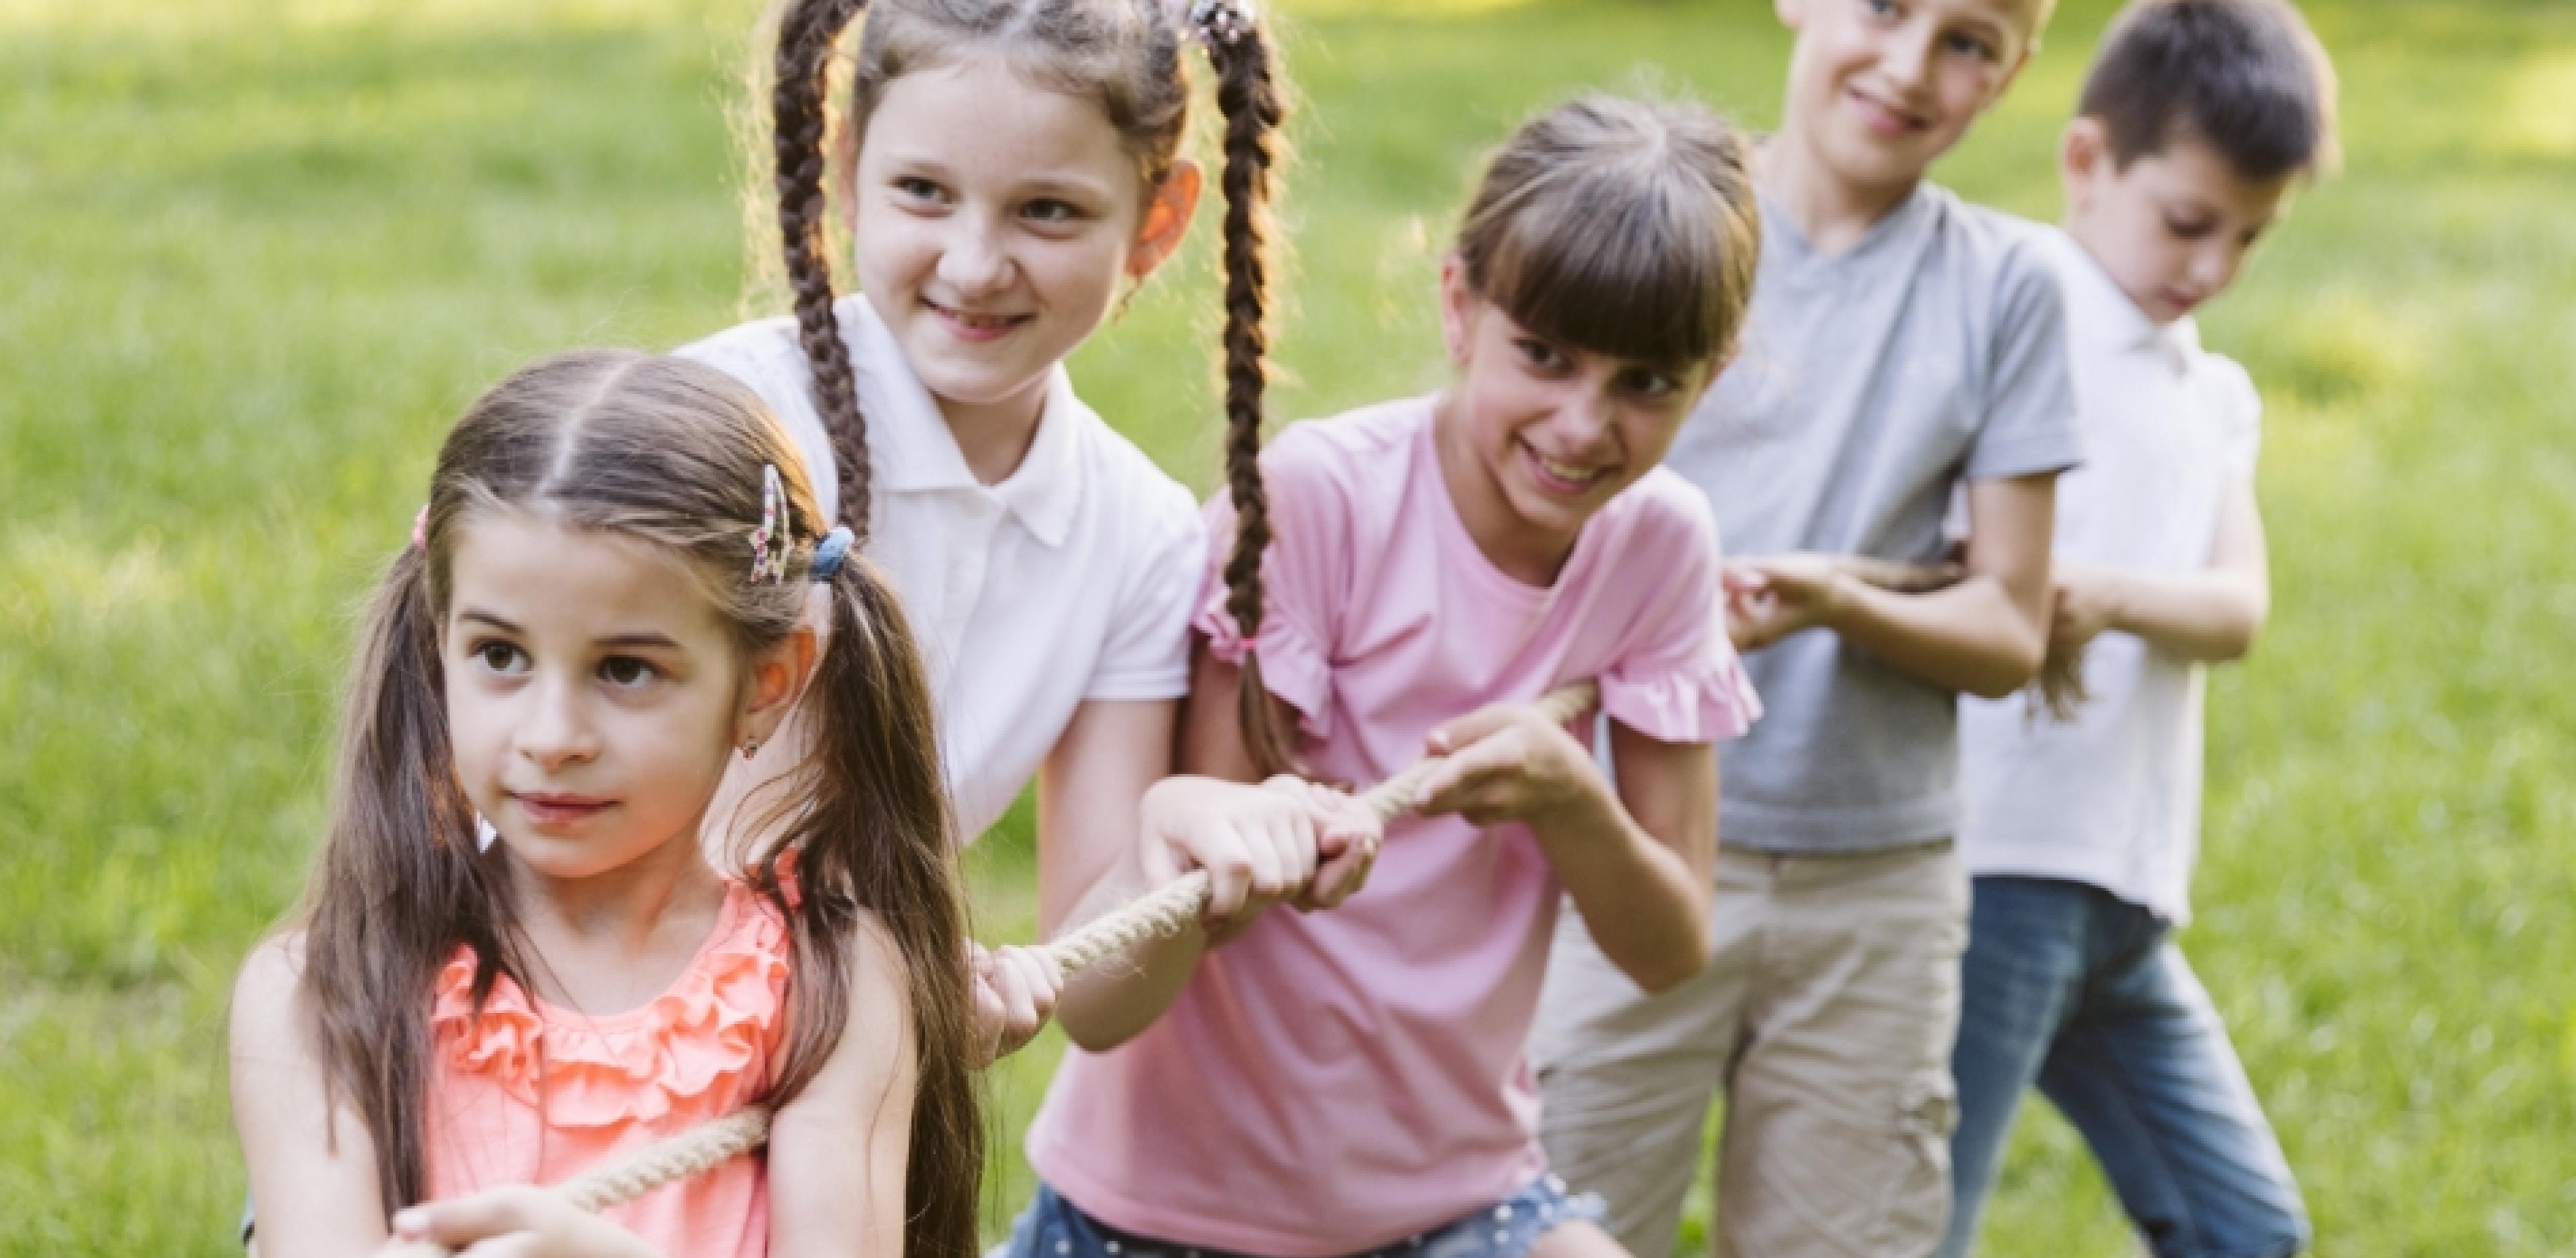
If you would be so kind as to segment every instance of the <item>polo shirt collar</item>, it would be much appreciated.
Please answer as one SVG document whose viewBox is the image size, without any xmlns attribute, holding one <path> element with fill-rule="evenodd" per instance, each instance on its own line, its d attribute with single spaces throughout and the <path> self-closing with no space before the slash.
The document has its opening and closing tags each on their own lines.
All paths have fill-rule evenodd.
<svg viewBox="0 0 2576 1258">
<path fill-rule="evenodd" d="M 2099 347 L 2156 354 L 2167 367 L 2177 371 L 2185 369 L 2199 346 L 2195 322 L 2189 315 L 2161 326 L 2148 317 L 2082 246 L 2061 230 L 2048 236 L 2055 254 L 2072 334 Z"/>
<path fill-rule="evenodd" d="M 1036 434 L 1019 466 L 999 484 L 986 487 L 975 477 L 934 398 L 909 367 L 896 341 L 868 301 L 851 302 L 856 309 L 849 331 L 865 411 L 875 487 L 893 493 L 972 489 L 989 493 L 1049 548 L 1062 545 L 1070 530 L 1080 492 L 1074 429 L 1080 421 L 1081 402 L 1072 393 L 1068 374 L 1060 363 L 1051 368 Z"/>
</svg>

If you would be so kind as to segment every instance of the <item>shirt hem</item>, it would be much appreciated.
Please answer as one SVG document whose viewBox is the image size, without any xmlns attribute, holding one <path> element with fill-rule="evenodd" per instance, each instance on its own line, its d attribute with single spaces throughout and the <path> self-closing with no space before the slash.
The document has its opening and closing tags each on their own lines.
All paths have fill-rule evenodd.
<svg viewBox="0 0 2576 1258">
<path fill-rule="evenodd" d="M 1273 1258 L 1343 1258 L 1377 1249 L 1447 1224 L 1518 1191 L 1548 1173 L 1544 1155 L 1534 1149 L 1525 1155 L 1533 1167 L 1525 1171 L 1518 1166 L 1487 1192 L 1462 1195 L 1457 1205 L 1413 1225 L 1382 1232 L 1354 1233 L 1359 1239 L 1294 1236 L 1261 1228 L 1230 1226 L 1199 1218 L 1185 1220 L 1187 1227 L 1174 1227 L 1174 1216 L 1131 1198 L 1079 1172 L 1067 1174 L 1066 1160 L 1050 1156 L 1045 1146 L 1032 1142 L 1026 1153 L 1040 1180 L 1075 1207 L 1113 1228 L 1187 1248 L 1192 1247 Z"/>
<path fill-rule="evenodd" d="M 1877 852 L 1918 845 L 1951 837 L 1960 832 L 1961 811 L 1955 794 L 1944 794 L 1935 798 L 1868 810 L 1832 810 L 1766 807 L 1739 803 L 1721 807 L 1719 838 L 1721 846 L 1777 854 L 1847 854 Z"/>
<path fill-rule="evenodd" d="M 1998 851 L 1989 846 L 1962 846 L 1963 861 L 1971 878 L 1994 877 L 2042 878 L 2084 884 L 2147 911 L 2177 926 L 2188 923 L 2190 915 L 2188 903 L 2167 903 L 2115 877 L 2107 877 L 2078 863 L 2021 850 Z"/>
<path fill-rule="evenodd" d="M 2049 435 L 2014 440 L 1982 442 L 1967 464 L 1964 474 L 1971 481 L 1992 480 L 2071 470 L 2083 463 L 2083 451 L 2079 437 Z"/>
</svg>

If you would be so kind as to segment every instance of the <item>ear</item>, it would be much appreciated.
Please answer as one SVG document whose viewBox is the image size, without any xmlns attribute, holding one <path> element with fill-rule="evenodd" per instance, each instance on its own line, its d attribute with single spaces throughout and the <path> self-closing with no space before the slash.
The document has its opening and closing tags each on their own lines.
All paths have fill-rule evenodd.
<svg viewBox="0 0 2576 1258">
<path fill-rule="evenodd" d="M 754 655 L 736 724 L 736 746 L 770 741 L 810 684 L 819 655 L 817 632 L 810 622 L 800 622 L 782 641 Z"/>
<path fill-rule="evenodd" d="M 1125 268 L 1128 277 L 1141 280 L 1175 251 L 1186 232 L 1202 192 L 1203 174 L 1198 163 L 1183 158 L 1150 191 L 1136 236 L 1131 244 Z"/>
<path fill-rule="evenodd" d="M 2057 157 L 2062 190 L 2067 210 L 2071 212 L 2089 209 L 2093 198 L 2095 184 L 2111 159 L 2107 130 L 2098 118 L 2079 116 L 2069 122 L 2061 134 Z"/>
<path fill-rule="evenodd" d="M 1483 305 L 1483 300 L 1472 291 L 1465 278 L 1463 261 L 1453 251 L 1443 258 L 1440 275 L 1440 307 L 1444 343 L 1454 367 L 1464 370 L 1468 361 L 1476 319 Z"/>
<path fill-rule="evenodd" d="M 1777 17 L 1785 27 L 1793 31 L 1801 30 L 1806 16 L 1806 5 L 1803 0 L 1774 0 L 1773 5 Z"/>
</svg>

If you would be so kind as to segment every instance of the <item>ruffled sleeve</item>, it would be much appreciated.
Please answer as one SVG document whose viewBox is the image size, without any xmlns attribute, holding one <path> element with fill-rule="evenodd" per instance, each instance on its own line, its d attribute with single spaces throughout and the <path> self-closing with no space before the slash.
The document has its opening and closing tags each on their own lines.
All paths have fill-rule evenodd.
<svg viewBox="0 0 2576 1258">
<path fill-rule="evenodd" d="M 1626 647 L 1599 675 L 1603 711 L 1638 733 L 1668 743 L 1706 743 L 1743 736 L 1762 713 L 1761 702 L 1724 628 L 1719 549 L 1713 519 L 1700 493 L 1660 468 L 1634 488 L 1650 508 L 1640 512 L 1626 555 L 1653 556 L 1654 585 Z"/>
<path fill-rule="evenodd" d="M 785 923 L 768 904 L 738 884 L 729 889 L 718 927 L 678 981 L 644 1007 L 597 1020 L 541 1005 L 505 976 L 497 980 L 478 1015 L 471 1002 L 475 955 L 462 948 L 439 975 L 431 1022 L 449 1072 L 484 1077 L 524 1104 L 541 1107 L 545 1126 L 560 1129 L 691 1122 L 733 1111 L 765 1085 L 768 1065 L 782 1034 L 789 947 Z"/>
<path fill-rule="evenodd" d="M 1266 690 L 1298 711 L 1302 733 L 1317 741 L 1332 737 L 1330 628 L 1340 586 L 1347 580 L 1349 520 L 1330 464 L 1337 452 L 1291 428 L 1261 459 L 1272 540 L 1262 562 L 1264 612 L 1254 644 Z M 1206 502 L 1207 560 L 1192 629 L 1206 640 L 1212 657 L 1239 666 L 1245 653 L 1244 635 L 1227 605 L 1229 594 L 1224 575 L 1236 532 L 1236 515 L 1228 494 L 1221 489 Z"/>
</svg>

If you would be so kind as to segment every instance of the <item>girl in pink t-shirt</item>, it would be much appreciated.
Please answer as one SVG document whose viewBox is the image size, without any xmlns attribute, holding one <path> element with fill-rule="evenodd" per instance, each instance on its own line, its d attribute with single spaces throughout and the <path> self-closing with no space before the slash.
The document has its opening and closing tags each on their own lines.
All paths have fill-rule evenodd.
<svg viewBox="0 0 2576 1258">
<path fill-rule="evenodd" d="M 788 437 L 750 391 L 714 368 L 680 359 L 597 351 L 559 355 L 518 372 L 475 402 L 445 441 L 414 535 L 379 587 L 354 671 L 329 834 L 298 920 L 245 961 L 232 1008 L 233 1107 L 258 1204 L 261 1258 L 356 1258 L 397 1234 L 478 1252 L 750 1258 L 768 1253 L 970 1258 L 981 1156 L 962 892 L 921 668 L 888 586 L 819 512 Z M 767 1152 L 740 1158 L 595 1216 L 535 1190 L 754 1102 L 776 1108 Z M 811 753 L 762 803 L 780 809 L 779 839 L 717 875 L 699 848 L 699 823 L 729 762 L 767 741 L 799 698 L 821 715 Z M 826 636 L 804 615 L 812 596 L 830 606 Z"/>
<path fill-rule="evenodd" d="M 1556 914 L 1567 897 L 1625 972 L 1649 989 L 1677 983 L 1705 963 L 1717 788 L 1711 742 L 1743 732 L 1759 707 L 1717 622 L 1719 555 L 1705 500 L 1656 464 L 1731 350 L 1753 279 L 1758 227 L 1740 136 L 1703 109 L 1594 98 L 1556 108 L 1526 125 L 1491 162 L 1442 271 L 1443 329 L 1459 378 L 1451 390 L 1291 428 L 1262 456 L 1254 428 L 1237 425 L 1229 447 L 1230 494 L 1208 505 L 1214 543 L 1183 756 L 1196 770 L 1247 780 L 1284 770 L 1354 787 L 1382 781 L 1428 750 L 1452 757 L 1429 783 L 1423 813 L 1338 842 L 1293 908 L 1230 919 L 1217 939 L 1195 933 L 1139 947 L 1124 1043 L 1085 1042 L 1065 1061 L 1027 1145 L 1044 1185 L 1005 1249 L 1010 1258 L 1201 1258 L 1214 1253 L 1316 1258 L 1381 1252 L 1464 1258 L 1616 1254 L 1617 1246 L 1546 1172 L 1525 1049 Z M 1583 735 L 1534 714 L 1531 700 L 1585 679 L 1600 683 L 1612 771 L 1605 777 Z"/>
</svg>

